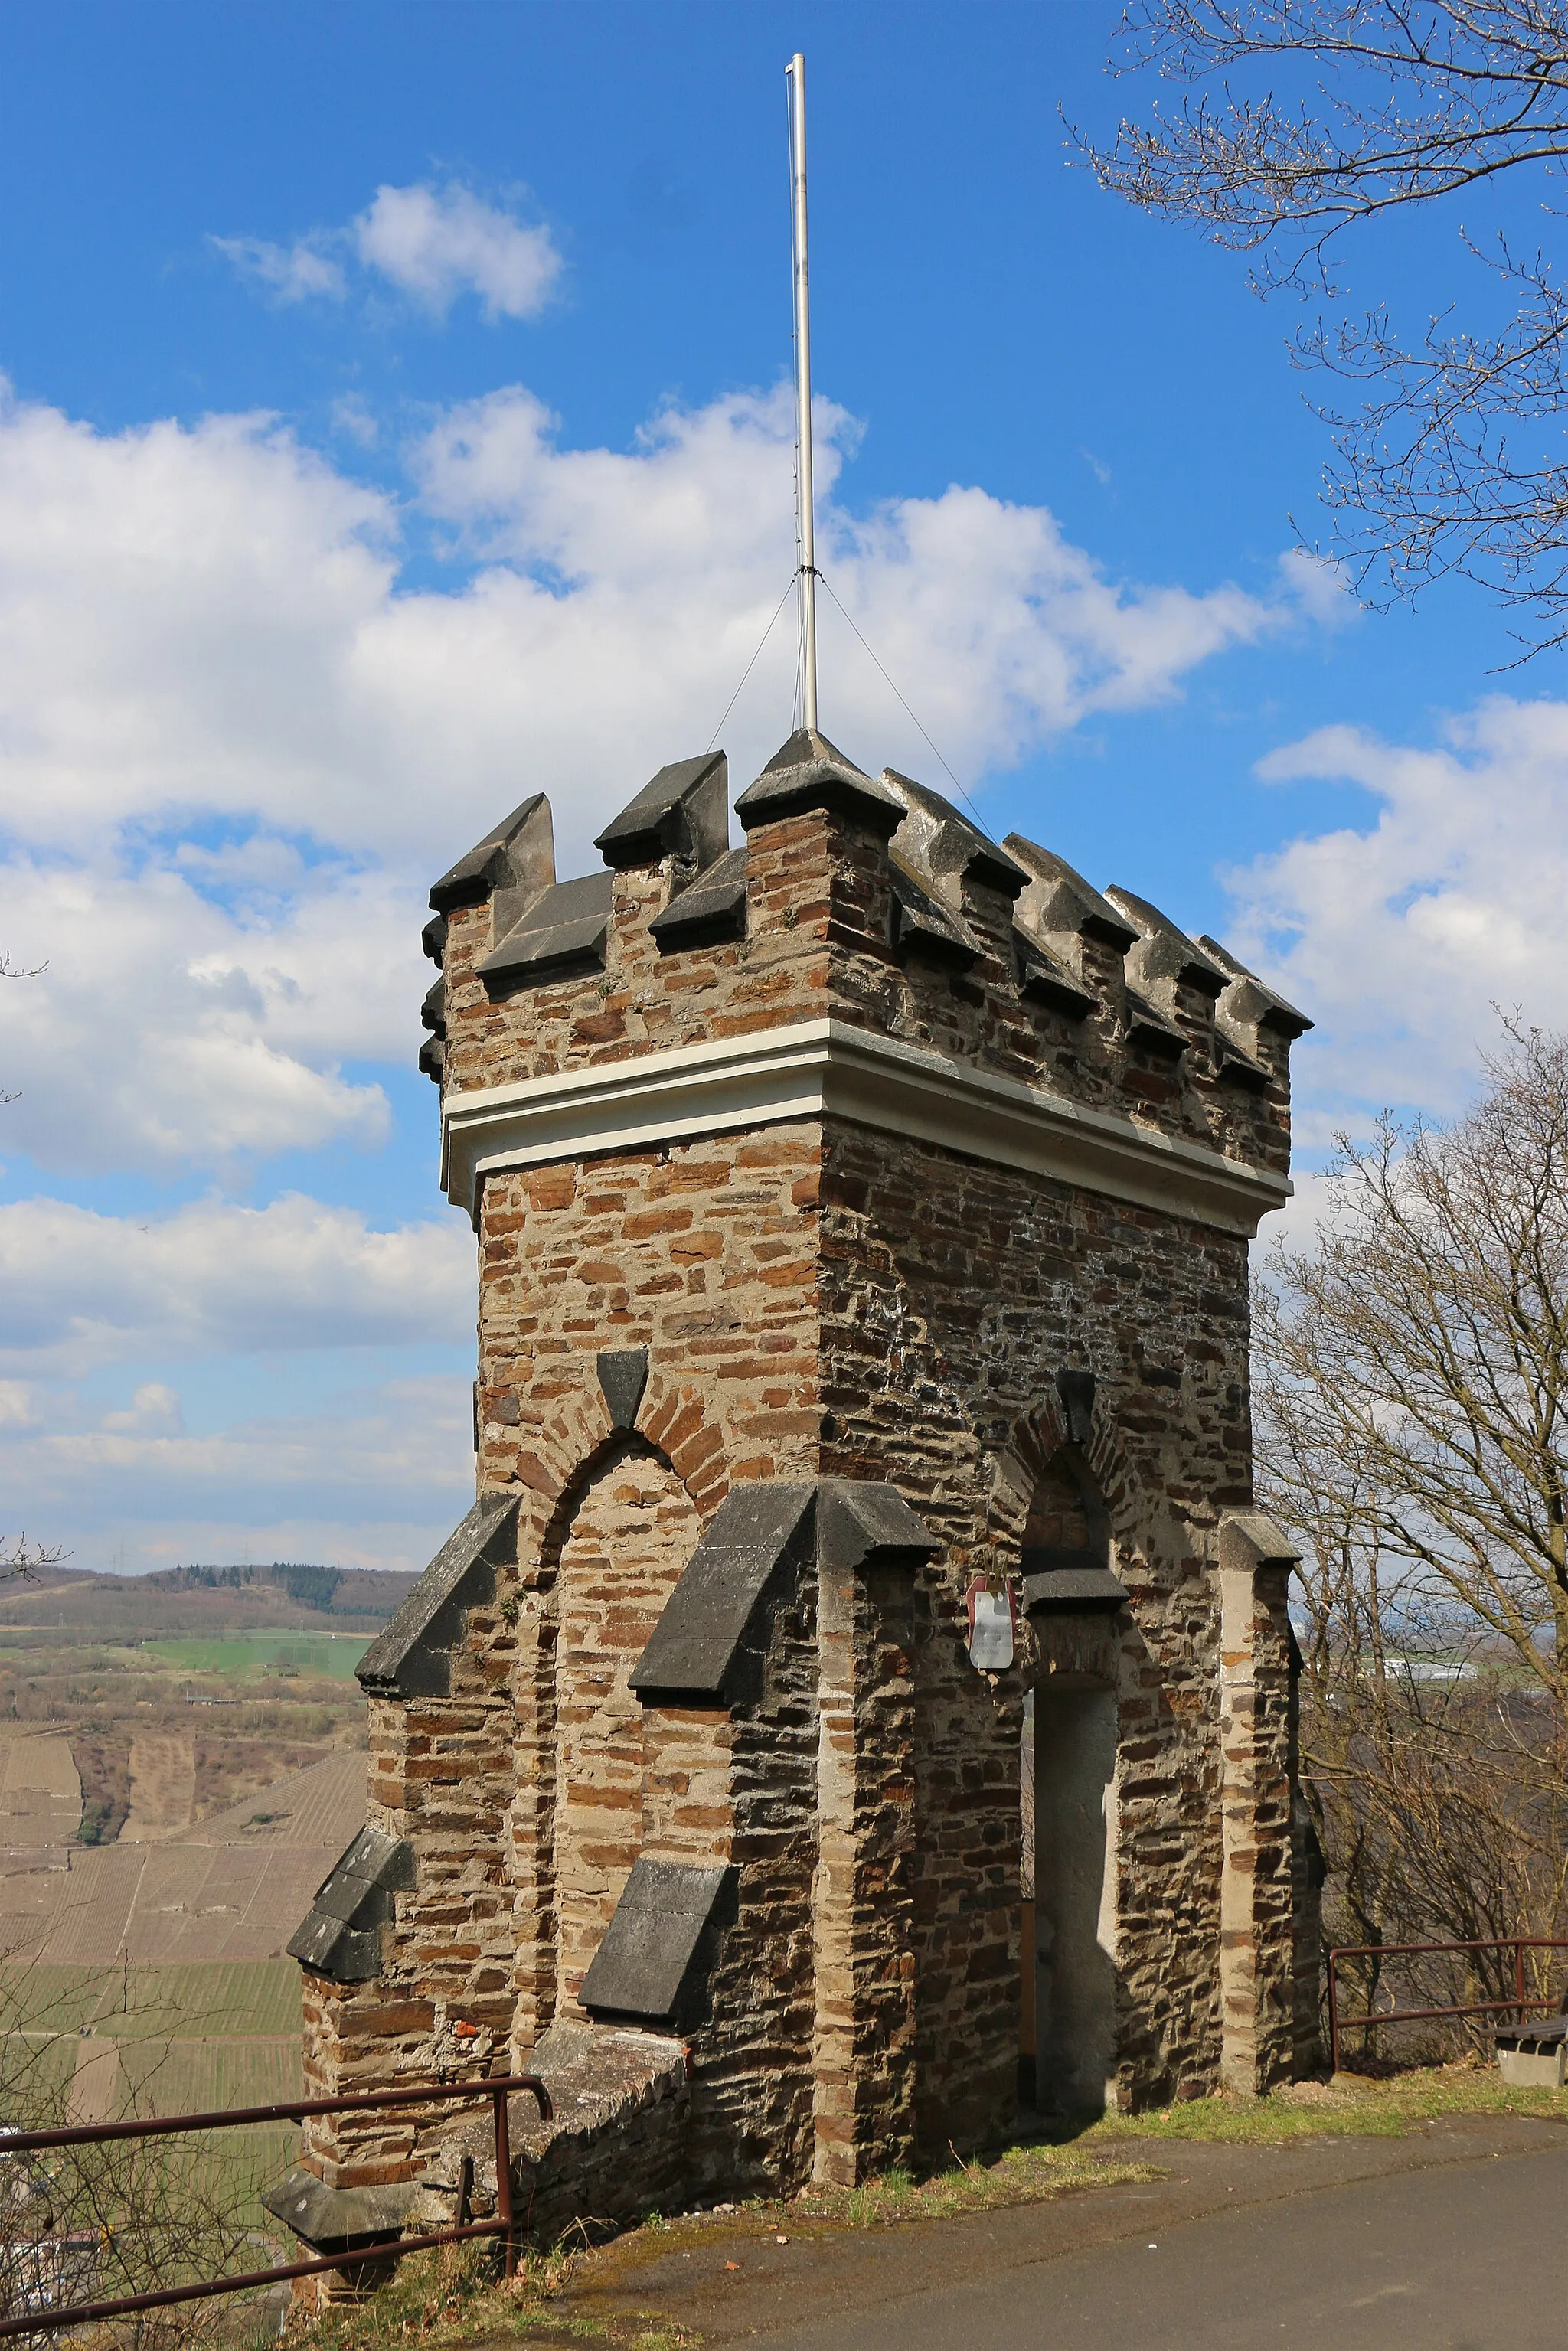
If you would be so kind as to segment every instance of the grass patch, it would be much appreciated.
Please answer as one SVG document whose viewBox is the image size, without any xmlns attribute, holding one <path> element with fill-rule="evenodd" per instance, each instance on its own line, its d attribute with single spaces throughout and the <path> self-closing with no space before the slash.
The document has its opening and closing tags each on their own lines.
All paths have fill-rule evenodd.
<svg viewBox="0 0 1568 2351">
<path fill-rule="evenodd" d="M 102 1989 L 89 2018 L 99 2031 L 120 2039 L 277 2035 L 300 2037 L 299 1971 L 292 1961 L 276 1960 L 180 1963 L 105 1970 L 85 1970 Z"/>
<path fill-rule="evenodd" d="M 1317 2082 L 1294 2085 L 1254 2101 L 1224 2094 L 1138 2115 L 1104 2116 L 1090 2125 L 1072 2142 L 1082 2147 L 1110 2147 L 1127 2141 L 1160 2140 L 1269 2146 L 1317 2136 L 1400 2137 L 1425 2122 L 1448 2116 L 1527 2116 L 1568 2123 L 1568 2091 L 1510 2087 L 1490 2068 L 1462 2061 L 1450 2065 L 1416 2069 L 1381 2080 L 1341 2074 L 1333 2085 Z"/>
<path fill-rule="evenodd" d="M 224 1635 L 153 1638 L 142 1643 L 138 1653 L 142 1661 L 155 1661 L 179 1672 L 211 1674 L 231 1678 L 293 1673 L 317 1678 L 350 1680 L 371 1641 L 367 1635 L 304 1630 L 241 1632 Z"/>
</svg>

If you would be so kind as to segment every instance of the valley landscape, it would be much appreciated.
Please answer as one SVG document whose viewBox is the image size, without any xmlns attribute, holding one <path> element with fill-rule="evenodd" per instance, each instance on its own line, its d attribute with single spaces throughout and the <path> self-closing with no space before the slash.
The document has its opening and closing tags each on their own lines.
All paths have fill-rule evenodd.
<svg viewBox="0 0 1568 2351">
<path fill-rule="evenodd" d="M 75 2122 L 279 2100 L 299 2092 L 299 1970 L 283 1952 L 319 1885 L 364 1819 L 365 1703 L 352 1673 L 361 1655 L 415 1580 L 408 1574 L 296 1567 L 183 1569 L 135 1579 L 54 1567 L 0 1591 L 0 2123 L 47 2113 Z"/>
</svg>

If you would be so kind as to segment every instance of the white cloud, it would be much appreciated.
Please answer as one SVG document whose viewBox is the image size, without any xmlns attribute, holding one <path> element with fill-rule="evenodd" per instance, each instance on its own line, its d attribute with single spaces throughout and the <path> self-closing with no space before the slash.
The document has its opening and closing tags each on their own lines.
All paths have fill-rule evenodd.
<svg viewBox="0 0 1568 2351">
<path fill-rule="evenodd" d="M 265 287 L 280 303 L 290 304 L 311 298 L 343 299 L 349 288 L 344 271 L 318 237 L 305 237 L 287 246 L 252 236 L 212 236 L 209 243 L 244 276 Z"/>
<path fill-rule="evenodd" d="M 1338 559 L 1321 556 L 1299 547 L 1289 549 L 1279 558 L 1278 569 L 1281 588 L 1298 601 L 1303 617 L 1321 629 L 1335 631 L 1353 625 L 1364 617 L 1364 610 L 1354 593 L 1354 580 L 1349 566 Z"/>
<path fill-rule="evenodd" d="M 1309 1116 L 1318 1131 L 1369 1106 L 1416 1104 L 1448 1113 L 1474 1089 L 1478 1050 L 1498 1041 L 1497 1004 L 1543 1025 L 1568 1026 L 1568 939 L 1561 914 L 1568 894 L 1568 703 L 1496 697 L 1448 725 L 1439 748 L 1389 745 L 1350 726 L 1325 727 L 1261 763 L 1264 779 L 1357 784 L 1382 803 L 1375 821 L 1300 839 L 1228 878 L 1239 912 L 1229 935 L 1239 952 L 1260 960 L 1321 1028 L 1298 1051 Z"/>
<path fill-rule="evenodd" d="M 381 185 L 369 206 L 344 228 L 315 229 L 287 246 L 248 235 L 212 236 L 208 242 L 241 274 L 286 305 L 314 298 L 342 301 L 350 290 L 345 262 L 350 258 L 404 294 L 434 319 L 442 319 L 463 293 L 476 295 L 486 319 L 530 319 L 540 314 L 558 287 L 563 262 L 548 226 L 524 222 L 510 209 L 486 201 L 458 182 L 444 184 Z"/>
<path fill-rule="evenodd" d="M 329 1407 L 298 1416 L 257 1414 L 214 1435 L 183 1434 L 161 1425 L 150 1406 L 134 1427 L 109 1426 L 135 1416 L 117 1414 L 95 1426 L 68 1391 L 56 1395 L 47 1427 L 14 1430 L 0 1425 L 0 1478 L 8 1494 L 26 1496 L 29 1532 L 68 1550 L 72 1565 L 139 1571 L 182 1562 L 308 1559 L 338 1564 L 422 1568 L 461 1517 L 473 1493 L 466 1382 L 449 1377 L 389 1382 L 367 1391 L 344 1393 Z"/>
<path fill-rule="evenodd" d="M 300 873 L 292 895 L 267 893 L 225 906 L 194 888 L 175 854 L 68 865 L 18 852 L 5 868 L 7 935 L 40 969 L 12 993 L 16 1013 L 3 1047 L 5 1085 L 16 1097 L 5 1107 L 0 1138 L 50 1168 L 99 1174 L 120 1168 L 223 1167 L 241 1157 L 345 1143 L 366 1149 L 385 1142 L 391 1113 L 380 1085 L 340 1074 L 342 1057 L 412 1060 L 417 1050 L 419 993 L 429 975 L 418 954 L 419 894 L 379 876 Z"/>
<path fill-rule="evenodd" d="M 0 1292 L 5 1302 L 0 1364 L 19 1374 L 72 1377 L 116 1362 L 369 1346 L 458 1344 L 472 1342 L 475 1244 L 464 1220 L 455 1214 L 384 1231 L 372 1230 L 360 1213 L 288 1194 L 261 1210 L 207 1199 L 156 1219 L 113 1217 L 47 1197 L 0 1205 Z M 30 1425 L 31 1399 L 19 1381 L 9 1387 L 16 1409 L 0 1415 Z"/>
<path fill-rule="evenodd" d="M 264 1153 L 383 1142 L 389 1107 L 367 1064 L 413 1058 L 427 969 L 416 947 L 426 884 L 532 788 L 551 792 L 563 871 L 596 865 L 591 837 L 660 763 L 706 744 L 794 569 L 789 398 L 740 396 L 658 416 L 629 451 L 566 449 L 540 402 L 516 388 L 436 419 L 408 454 L 407 500 L 355 481 L 265 417 L 225 416 L 103 434 L 42 406 L 0 403 L 0 944 L 43 976 L 8 989 L 0 1080 L 23 1091 L 0 1114 L 0 1139 L 69 1171 L 217 1169 Z M 162 1374 L 168 1363 L 310 1349 L 469 1343 L 474 1244 L 457 1217 L 374 1233 L 353 1213 L 294 1196 L 256 1210 L 209 1201 L 141 1221 L 43 1198 L 0 1208 L 2 1477 L 29 1523 L 75 1552 L 122 1536 L 143 1562 L 252 1553 L 423 1560 L 458 1514 L 470 1473 L 465 1384 L 391 1386 L 319 1416 L 266 1416 L 205 1434 Z M 857 427 L 823 404 L 820 525 L 826 576 L 966 777 L 1023 756 L 1095 713 L 1168 699 L 1205 659 L 1293 619 L 1299 602 L 1112 582 L 1050 516 L 963 486 L 852 516 L 838 491 Z M 829 730 L 865 763 L 928 769 L 930 756 L 831 604 L 824 608 L 823 687 Z M 794 632 L 781 622 L 725 734 L 738 789 L 788 731 Z M 433 527 L 449 540 L 451 585 L 404 586 L 400 566 Z M 132 1369 L 129 1403 L 77 1405 L 60 1386 L 107 1363 Z M 494 303 L 522 298 L 522 279 L 480 278 L 467 280 Z"/>
<path fill-rule="evenodd" d="M 0 1427 L 25 1428 L 39 1426 L 41 1416 L 37 1398 L 30 1384 L 18 1380 L 0 1380 Z"/>
<path fill-rule="evenodd" d="M 175 1390 L 164 1383 L 143 1383 L 135 1389 L 129 1409 L 105 1414 L 99 1425 L 104 1433 L 147 1437 L 175 1437 L 183 1434 L 183 1419 L 181 1397 Z"/>
<path fill-rule="evenodd" d="M 438 316 L 443 317 L 459 293 L 476 292 L 488 319 L 537 317 L 555 289 L 562 262 L 547 226 L 525 225 L 511 213 L 486 202 L 459 183 L 439 188 L 420 184 L 400 188 L 382 184 L 368 209 L 352 225 L 359 258 Z"/>
</svg>

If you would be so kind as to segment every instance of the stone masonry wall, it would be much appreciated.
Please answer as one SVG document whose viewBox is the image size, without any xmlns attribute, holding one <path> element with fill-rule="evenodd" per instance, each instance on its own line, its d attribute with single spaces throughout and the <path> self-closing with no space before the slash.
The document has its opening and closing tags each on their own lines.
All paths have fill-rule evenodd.
<svg viewBox="0 0 1568 2351">
<path fill-rule="evenodd" d="M 1249 1502 L 1245 1243 L 1212 1230 L 841 1125 L 829 1131 L 822 1189 L 824 1473 L 890 1476 L 948 1550 L 925 1579 L 918 1635 L 915 1922 L 920 2144 L 972 2144 L 1013 2098 L 1017 2054 L 1019 1767 L 1021 1698 L 1030 1661 L 993 1680 L 975 1675 L 964 1648 L 963 1592 L 970 1572 L 1015 1567 L 1036 1474 L 1019 1460 L 1019 1426 L 1034 1419 L 1037 1458 L 1061 1441 L 1051 1384 L 1061 1365 L 1092 1368 L 1098 1381 L 1094 1468 L 1111 1520 L 1116 1571 L 1133 1595 L 1114 1672 L 1121 1701 L 1119 1896 L 1125 2097 L 1130 2104 L 1214 2085 L 1220 2060 L 1215 2003 L 1220 1864 L 1217 1583 L 1208 1553 L 1221 1511 Z"/>
</svg>

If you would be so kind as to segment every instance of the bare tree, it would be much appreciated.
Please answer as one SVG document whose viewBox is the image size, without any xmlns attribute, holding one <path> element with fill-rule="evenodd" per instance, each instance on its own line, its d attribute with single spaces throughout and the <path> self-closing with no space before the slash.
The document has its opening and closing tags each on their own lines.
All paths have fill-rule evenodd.
<svg viewBox="0 0 1568 2351">
<path fill-rule="evenodd" d="M 1134 0 L 1123 21 L 1120 71 L 1153 70 L 1184 93 L 1176 108 L 1124 120 L 1108 147 L 1077 135 L 1103 183 L 1149 212 L 1198 225 L 1223 246 L 1253 254 L 1252 283 L 1265 295 L 1287 287 L 1338 298 L 1346 235 L 1386 215 L 1469 197 L 1490 204 L 1505 174 L 1526 173 L 1552 230 L 1563 215 L 1553 200 L 1568 155 L 1568 6 L 1563 0 Z M 1517 612 L 1527 653 L 1568 636 L 1568 466 L 1562 451 L 1568 299 L 1548 246 L 1477 235 L 1455 222 L 1466 251 L 1489 267 L 1512 311 L 1500 326 L 1448 308 L 1411 337 L 1382 306 L 1356 317 L 1321 317 L 1294 340 L 1298 362 L 1332 371 L 1362 389 L 1358 406 L 1322 405 L 1336 451 L 1323 481 L 1338 547 L 1375 603 L 1407 596 L 1449 571 L 1480 581 Z"/>
<path fill-rule="evenodd" d="M 57 1564 L 68 1555 L 63 1546 L 40 1544 L 31 1541 L 24 1531 L 15 1538 L 0 1537 L 0 1582 L 32 1577 L 43 1567 Z"/>
<path fill-rule="evenodd" d="M 1360 1943 L 1560 1932 L 1568 1909 L 1568 1039 L 1511 1028 L 1473 1111 L 1448 1129 L 1382 1127 L 1364 1148 L 1342 1140 L 1328 1216 L 1310 1249 L 1276 1251 L 1257 1295 L 1256 1413 L 1261 1489 L 1303 1539 L 1303 1746 L 1325 1849 L 1335 1938 Z M 1479 1961 L 1472 1972 L 1489 1981 L 1504 1971 Z"/>
</svg>

